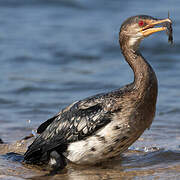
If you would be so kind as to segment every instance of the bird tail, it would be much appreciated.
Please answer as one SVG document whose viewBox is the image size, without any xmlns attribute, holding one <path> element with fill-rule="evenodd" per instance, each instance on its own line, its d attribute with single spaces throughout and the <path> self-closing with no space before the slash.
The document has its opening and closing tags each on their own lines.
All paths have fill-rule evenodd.
<svg viewBox="0 0 180 180">
<path fill-rule="evenodd" d="M 34 151 L 31 150 L 31 148 L 28 148 L 28 149 L 24 155 L 24 160 L 22 161 L 28 164 L 44 164 L 48 162 L 49 160 L 49 154 L 46 152 L 45 151 L 43 154 L 41 149 L 37 149 Z"/>
</svg>

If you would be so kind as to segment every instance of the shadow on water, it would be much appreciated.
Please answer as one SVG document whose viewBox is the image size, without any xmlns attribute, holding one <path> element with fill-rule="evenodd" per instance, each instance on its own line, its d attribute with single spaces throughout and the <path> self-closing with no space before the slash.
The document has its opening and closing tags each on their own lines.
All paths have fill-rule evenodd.
<svg viewBox="0 0 180 180">
<path fill-rule="evenodd" d="M 10 153 L 7 153 L 3 155 L 1 155 L 2 158 L 13 162 L 20 162 L 20 164 L 23 160 L 23 155 L 16 153 L 12 152 L 8 152 Z"/>
</svg>

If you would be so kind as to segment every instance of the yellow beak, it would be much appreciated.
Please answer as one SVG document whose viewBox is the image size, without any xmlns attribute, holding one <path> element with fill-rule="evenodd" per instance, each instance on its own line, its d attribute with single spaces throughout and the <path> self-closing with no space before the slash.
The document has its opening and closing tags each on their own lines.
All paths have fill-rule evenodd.
<svg viewBox="0 0 180 180">
<path fill-rule="evenodd" d="M 168 22 L 168 23 L 172 24 L 172 22 L 168 17 L 167 19 L 159 20 L 146 20 L 146 24 L 148 24 L 140 30 L 142 33 L 144 37 L 146 37 L 156 32 L 163 31 L 167 29 L 168 28 L 163 26 L 161 27 L 155 27 L 157 28 L 153 27 L 156 25 L 160 25 L 160 24 Z"/>
</svg>

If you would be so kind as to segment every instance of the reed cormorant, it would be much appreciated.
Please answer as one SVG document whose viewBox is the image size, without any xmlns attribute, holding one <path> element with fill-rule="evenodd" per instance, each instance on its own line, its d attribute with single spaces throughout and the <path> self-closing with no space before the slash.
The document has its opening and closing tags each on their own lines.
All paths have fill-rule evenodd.
<svg viewBox="0 0 180 180">
<path fill-rule="evenodd" d="M 156 75 L 152 68 L 141 54 L 139 50 L 139 45 L 142 40 L 153 33 L 166 30 L 169 35 L 169 40 L 172 41 L 172 30 L 171 26 L 172 22 L 169 18 L 165 19 L 158 19 L 145 15 L 137 15 L 129 18 L 122 24 L 119 35 L 119 41 L 122 53 L 132 69 L 134 73 L 134 81 L 131 83 L 121 88 L 108 93 L 104 93 L 92 96 L 74 103 L 65 108 L 53 117 L 40 125 L 36 132 L 40 134 L 28 148 L 27 152 L 25 153 L 24 160 L 27 163 L 38 164 L 45 163 L 49 164 L 55 169 L 61 169 L 65 167 L 68 160 L 77 164 L 95 164 L 116 156 L 128 149 L 128 147 L 138 139 L 146 129 L 150 127 L 155 115 L 158 86 Z M 159 24 L 159 28 L 155 26 Z"/>
</svg>

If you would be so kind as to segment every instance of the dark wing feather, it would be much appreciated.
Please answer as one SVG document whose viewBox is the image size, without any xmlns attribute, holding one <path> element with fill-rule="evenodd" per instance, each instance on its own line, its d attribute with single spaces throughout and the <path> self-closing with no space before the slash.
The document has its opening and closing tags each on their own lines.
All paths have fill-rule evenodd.
<svg viewBox="0 0 180 180">
<path fill-rule="evenodd" d="M 28 160 L 35 155 L 43 154 L 54 149 L 58 149 L 58 151 L 63 152 L 68 143 L 73 142 L 84 139 L 91 135 L 111 121 L 111 114 L 107 111 L 105 109 L 99 98 L 94 99 L 90 98 L 92 99 L 87 99 L 83 101 L 80 101 L 72 105 L 65 109 L 56 116 L 54 118 L 50 119 L 44 123 L 38 128 L 41 133 L 35 140 L 29 148 L 25 154 L 25 160 Z"/>
<path fill-rule="evenodd" d="M 53 117 L 49 119 L 40 125 L 37 129 L 37 133 L 40 134 L 45 131 L 48 126 L 57 118 L 59 117 L 57 116 L 59 116 L 66 111 L 67 111 L 77 102 L 72 103 L 72 104 L 68 106 Z"/>
<path fill-rule="evenodd" d="M 55 116 L 51 118 L 46 121 L 39 126 L 37 130 L 37 133 L 40 134 L 45 131 L 45 129 L 58 117 L 56 116 Z"/>
</svg>

